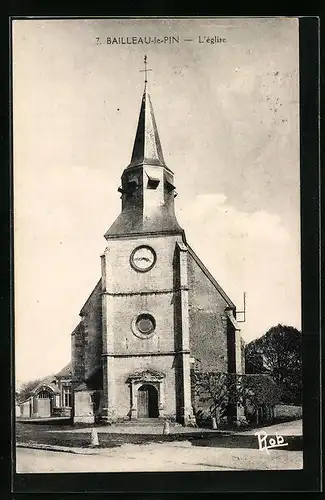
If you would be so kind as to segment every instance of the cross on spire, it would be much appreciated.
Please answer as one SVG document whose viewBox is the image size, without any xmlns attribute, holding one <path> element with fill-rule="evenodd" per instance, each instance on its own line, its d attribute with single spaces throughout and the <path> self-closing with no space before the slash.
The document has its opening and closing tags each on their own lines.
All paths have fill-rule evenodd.
<svg viewBox="0 0 325 500">
<path fill-rule="evenodd" d="M 142 70 L 140 70 L 140 72 L 144 72 L 145 74 L 145 86 L 147 83 L 147 75 L 148 71 L 152 71 L 152 69 L 148 68 L 147 67 L 147 57 L 145 54 L 144 59 L 144 69 Z"/>
</svg>

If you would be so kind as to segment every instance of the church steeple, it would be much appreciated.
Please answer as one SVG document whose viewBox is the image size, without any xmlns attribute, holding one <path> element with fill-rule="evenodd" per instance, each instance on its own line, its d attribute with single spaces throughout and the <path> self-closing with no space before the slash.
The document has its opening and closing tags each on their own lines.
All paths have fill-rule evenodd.
<svg viewBox="0 0 325 500">
<path fill-rule="evenodd" d="M 145 84 L 138 123 L 131 160 L 129 168 L 138 165 L 145 163 L 149 165 L 165 166 L 162 149 L 159 136 L 152 105 L 149 93 L 148 94 L 147 84 Z"/>
<path fill-rule="evenodd" d="M 105 235 L 106 239 L 130 235 L 148 233 L 184 233 L 177 221 L 174 212 L 174 199 L 176 195 L 173 172 L 166 166 L 156 123 L 152 104 L 147 87 L 147 64 L 145 56 L 145 85 L 141 103 L 140 111 L 133 149 L 130 163 L 123 172 L 121 179 L 121 186 L 117 189 L 121 193 L 122 205 L 121 213 Z"/>
</svg>

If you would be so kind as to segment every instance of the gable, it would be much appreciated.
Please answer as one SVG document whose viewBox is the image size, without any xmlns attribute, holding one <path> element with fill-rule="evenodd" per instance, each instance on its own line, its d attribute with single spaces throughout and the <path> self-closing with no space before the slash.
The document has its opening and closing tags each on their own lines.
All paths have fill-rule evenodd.
<svg viewBox="0 0 325 500">
<path fill-rule="evenodd" d="M 191 247 L 187 244 L 188 252 L 190 256 L 195 263 L 195 264 L 201 271 L 213 286 L 214 288 L 220 295 L 224 300 L 227 306 L 231 308 L 235 309 L 235 305 L 228 296 L 223 289 L 208 270 Z"/>
<path fill-rule="evenodd" d="M 89 296 L 85 303 L 80 312 L 81 317 L 82 316 L 86 314 L 93 303 L 101 292 L 102 288 L 102 282 L 101 278 L 100 278 L 95 287 Z"/>
</svg>

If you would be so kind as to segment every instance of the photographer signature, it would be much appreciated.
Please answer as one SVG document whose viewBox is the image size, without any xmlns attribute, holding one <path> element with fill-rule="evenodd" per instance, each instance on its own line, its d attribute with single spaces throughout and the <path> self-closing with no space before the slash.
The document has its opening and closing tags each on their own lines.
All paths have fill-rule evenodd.
<svg viewBox="0 0 325 500">
<path fill-rule="evenodd" d="M 259 431 L 261 432 L 257 432 L 253 435 L 257 435 L 258 439 L 259 450 L 264 450 L 268 453 L 269 453 L 269 449 L 280 447 L 289 445 L 286 442 L 285 444 L 284 437 L 276 433 L 275 438 L 273 437 L 269 437 L 267 433 L 264 431 Z"/>
</svg>

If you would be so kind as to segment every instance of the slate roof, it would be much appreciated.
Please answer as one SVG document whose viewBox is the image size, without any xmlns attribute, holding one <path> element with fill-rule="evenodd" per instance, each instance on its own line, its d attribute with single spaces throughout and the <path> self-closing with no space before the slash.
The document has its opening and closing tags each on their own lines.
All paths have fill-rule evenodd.
<svg viewBox="0 0 325 500">
<path fill-rule="evenodd" d="M 106 239 L 117 238 L 120 236 L 133 234 L 134 235 L 152 234 L 153 233 L 162 235 L 179 234 L 183 234 L 184 231 L 178 223 L 174 214 L 165 206 L 160 206 L 158 210 L 149 218 L 143 217 L 141 208 L 134 208 L 126 209 L 120 213 L 116 220 L 110 227 L 104 236 Z"/>
<path fill-rule="evenodd" d="M 87 306 L 88 306 L 90 302 L 93 298 L 96 293 L 99 294 L 101 291 L 102 281 L 101 277 L 97 282 L 95 286 L 85 302 L 79 313 L 80 315 L 81 316 L 86 313 Z M 73 333 L 78 329 L 82 327 L 79 322 Z"/>
<path fill-rule="evenodd" d="M 158 166 L 166 166 L 164 159 L 161 145 L 150 96 L 147 90 L 147 86 L 145 86 L 143 95 L 141 105 L 138 123 L 131 160 L 128 168 L 144 164 Z"/>
<path fill-rule="evenodd" d="M 57 378 L 70 378 L 72 375 L 72 371 L 71 362 L 69 362 L 66 366 L 61 369 L 55 376 Z"/>
</svg>

